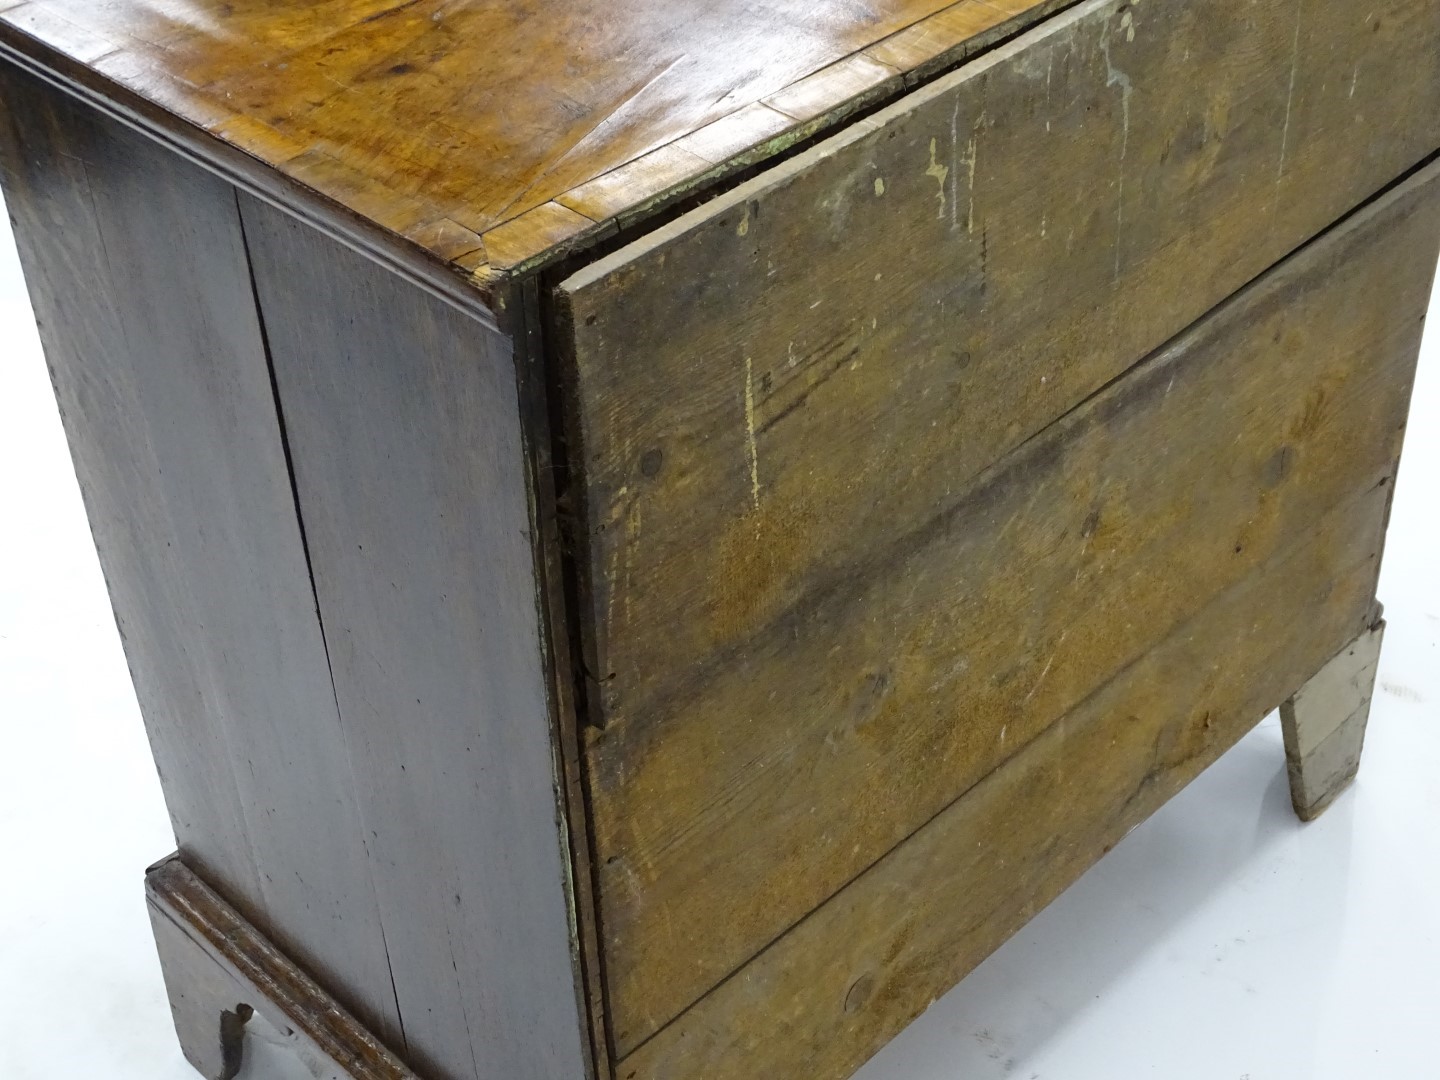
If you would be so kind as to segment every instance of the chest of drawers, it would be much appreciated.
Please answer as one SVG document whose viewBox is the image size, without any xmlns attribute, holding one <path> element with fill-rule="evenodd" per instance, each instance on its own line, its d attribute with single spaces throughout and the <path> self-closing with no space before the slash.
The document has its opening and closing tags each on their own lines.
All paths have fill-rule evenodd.
<svg viewBox="0 0 1440 1080">
<path fill-rule="evenodd" d="M 180 846 L 147 877 L 152 914 L 182 1044 L 210 1080 L 277 1053 L 330 1077 L 448 1080 L 836 1080 L 847 1075 L 1272 709 L 1282 705 L 1296 810 L 1316 814 L 1355 775 L 1381 632 L 1375 581 L 1440 230 L 1440 22 L 1433 0 L 977 0 L 818 5 L 342 0 L 287 6 L 253 0 L 0 0 L 0 166 L 68 435 Z"/>
</svg>

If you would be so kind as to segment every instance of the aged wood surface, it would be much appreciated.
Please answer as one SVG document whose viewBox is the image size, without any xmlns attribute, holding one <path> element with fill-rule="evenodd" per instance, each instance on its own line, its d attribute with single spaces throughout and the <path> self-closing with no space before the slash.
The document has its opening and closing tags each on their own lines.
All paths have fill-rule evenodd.
<svg viewBox="0 0 1440 1080">
<path fill-rule="evenodd" d="M 340 995 L 382 1038 L 398 1040 L 397 1013 L 354 787 L 318 622 L 249 277 L 234 191 L 230 186 L 6 65 L 0 65 L 0 156 L 5 192 L 86 507 L 180 848 L 251 920 Z"/>
<path fill-rule="evenodd" d="M 998 4 L 956 4 L 916 23 L 866 50 L 866 56 L 906 73 L 906 83 L 913 83 L 946 66 L 953 65 L 985 40 L 985 33 L 1017 12 L 1007 12 Z"/>
<path fill-rule="evenodd" d="M 620 1063 L 618 1076 L 667 1080 L 803 1075 L 818 1080 L 846 1075 L 1038 911 L 1117 841 L 1369 626 L 1401 428 L 1440 235 L 1440 169 L 1299 253 L 1023 449 L 996 476 L 1012 494 L 958 519 L 951 536 L 975 528 L 976 544 L 952 539 L 948 553 L 1003 599 L 985 607 L 959 595 L 954 618 L 983 632 L 956 629 L 958 656 L 985 686 L 946 715 L 963 733 L 928 737 L 928 769 L 964 776 L 965 761 L 997 758 L 965 738 L 973 733 L 1015 746 L 1014 753 Z M 868 829 L 882 790 L 847 776 L 823 810 L 829 828 L 848 842 Z M 1186 593 L 1197 578 L 1187 566 L 1229 560 L 1237 573 L 1200 572 L 1211 582 L 1179 619 L 1129 591 Z M 833 717 L 830 745 L 803 745 L 796 757 L 820 757 L 837 742 L 885 737 L 866 728 L 874 717 L 851 712 Z M 892 738 L 892 758 L 869 760 L 883 774 L 894 759 L 912 763 L 888 792 L 923 786 L 925 770 Z M 780 806 L 792 844 L 818 843 L 802 813 Z M 1008 729 L 991 730 L 986 694 L 1008 697 Z M 773 809 L 750 799 L 745 823 L 753 843 Z M 693 953 L 705 924 L 671 908 Z M 1036 705 L 1052 682 L 1069 686 L 1063 711 Z M 1011 671 L 983 647 L 988 635 L 1021 659 Z M 1093 576 L 1109 587 L 1075 592 L 1062 574 Z M 916 663 L 917 652 L 901 641 L 893 669 Z M 746 724 L 747 751 L 758 757 L 769 748 Z M 712 878 L 743 871 L 734 851 Z M 1002 522 L 1019 546 L 998 538 L 985 519 Z M 1042 632 L 1022 637 L 1030 607 Z M 1157 524 L 1163 534 L 1139 547 L 1134 542 Z M 923 726 L 921 707 L 909 702 L 908 721 Z M 1145 643 L 1121 654 L 1108 639 Z M 1234 520 L 1231 504 L 1249 503 L 1248 518 Z M 664 879 L 645 899 L 666 902 Z"/>
<path fill-rule="evenodd" d="M 164 111 L 146 123 L 164 123 L 166 115 L 269 166 L 446 262 L 503 271 L 588 234 L 620 210 L 642 205 L 672 186 L 716 178 L 733 159 L 760 146 L 763 157 L 843 116 L 884 82 L 897 92 L 907 75 L 951 61 L 1053 13 L 1069 0 L 881 0 L 868 4 L 782 0 L 762 6 L 731 0 L 696 6 L 650 0 L 622 5 L 594 0 L 530 0 L 502 5 L 476 0 L 333 0 L 297 5 L 255 0 L 30 0 L 0 6 L 0 45 L 87 84 L 104 98 L 130 97 Z M 755 129 L 750 143 L 708 140 L 723 153 L 707 158 L 673 144 L 761 107 L 784 119 L 776 130 Z"/>
<path fill-rule="evenodd" d="M 273 367 L 338 702 L 356 775 L 405 1040 L 399 1050 L 420 1073 L 437 1079 L 575 1080 L 585 1074 L 584 1027 L 572 951 L 564 846 L 557 810 L 560 765 L 554 756 L 516 375 L 509 341 L 340 245 L 248 196 L 240 197 L 241 214 Z"/>
<path fill-rule="evenodd" d="M 414 1073 L 316 983 L 175 857 L 153 867 L 146 877 L 147 900 L 179 1039 L 188 1059 L 206 1080 L 277 1080 L 274 1073 L 257 1072 L 260 1031 L 275 1041 L 277 1063 L 289 1061 L 293 1069 L 286 1074 L 321 1080 L 417 1080 Z"/>
<path fill-rule="evenodd" d="M 1335 0 L 1259 1 L 1247 5 L 1091 0 L 563 282 L 580 538 L 592 719 L 601 727 L 588 750 L 616 1044 L 629 1049 L 903 838 L 1161 632 L 1265 557 L 1354 480 L 1388 461 L 1405 381 L 1376 366 L 1316 387 L 1310 400 L 1255 370 L 1233 375 L 1275 415 L 1270 427 L 1246 422 L 1226 382 L 1184 395 L 1194 414 L 1172 413 L 1177 430 L 1231 424 L 1249 441 L 1211 497 L 1205 455 L 1175 462 L 1183 500 L 1145 482 L 1165 448 L 1144 455 L 1099 435 L 1047 483 L 1070 493 L 1060 504 L 1049 487 L 975 475 L 1440 145 L 1440 25 L 1428 0 L 1369 11 Z M 1415 286 L 1398 281 L 1394 296 L 1324 314 L 1332 333 L 1405 343 Z M 1306 358 L 1283 346 L 1277 369 L 1304 375 Z M 1384 354 L 1399 369 L 1409 360 L 1397 346 Z M 1358 449 L 1331 463 L 1347 437 Z"/>
<path fill-rule="evenodd" d="M 585 1074 L 541 643 L 515 371 L 505 339 L 205 172 L 6 65 L 1 75 L 4 181 L 88 509 L 182 852 L 267 936 L 346 1001 L 367 1026 L 437 1078 L 498 1076 L 575 1079 Z M 270 361 L 279 384 L 294 394 L 286 415 L 278 415 Z M 296 492 L 286 452 L 297 454 Z"/>
<path fill-rule="evenodd" d="M 1373 596 L 1387 491 L 1378 487 L 1342 504 L 1286 551 L 1232 586 L 961 799 L 620 1064 L 616 1074 L 626 1080 L 747 1080 L 759 1076 L 841 1080 L 1073 882 L 1090 865 L 1229 747 L 1328 655 L 1363 625 Z"/>
<path fill-rule="evenodd" d="M 1359 767 L 1384 634 L 1384 621 L 1372 626 L 1339 652 L 1280 707 L 1293 805 L 1301 819 L 1309 822 L 1325 810 L 1354 780 Z"/>
</svg>

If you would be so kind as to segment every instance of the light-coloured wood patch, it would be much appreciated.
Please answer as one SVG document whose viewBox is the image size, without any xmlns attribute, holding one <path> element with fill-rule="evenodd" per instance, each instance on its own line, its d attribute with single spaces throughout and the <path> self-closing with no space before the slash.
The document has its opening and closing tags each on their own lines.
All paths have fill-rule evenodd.
<svg viewBox="0 0 1440 1080">
<path fill-rule="evenodd" d="M 1324 811 L 1356 776 L 1363 748 L 1384 634 L 1383 621 L 1367 629 L 1332 658 L 1280 707 L 1293 806 L 1302 820 L 1310 821 Z"/>
</svg>

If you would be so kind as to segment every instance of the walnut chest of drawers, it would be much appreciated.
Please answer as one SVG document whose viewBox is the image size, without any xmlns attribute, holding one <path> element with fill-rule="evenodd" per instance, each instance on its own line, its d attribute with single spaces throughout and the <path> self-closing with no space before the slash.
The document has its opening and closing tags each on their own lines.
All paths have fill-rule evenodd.
<svg viewBox="0 0 1440 1080">
<path fill-rule="evenodd" d="M 0 0 L 0 164 L 57 393 L 180 850 L 148 873 L 149 902 L 181 1043 L 209 1080 L 282 1058 L 326 1077 L 449 1080 L 828 1080 L 846 1076 L 1271 710 L 1282 705 L 1295 808 L 1312 816 L 1356 773 L 1382 628 L 1374 588 L 1440 229 L 1440 12 L 1434 0 L 887 0 L 607 4 L 593 0 Z"/>
</svg>

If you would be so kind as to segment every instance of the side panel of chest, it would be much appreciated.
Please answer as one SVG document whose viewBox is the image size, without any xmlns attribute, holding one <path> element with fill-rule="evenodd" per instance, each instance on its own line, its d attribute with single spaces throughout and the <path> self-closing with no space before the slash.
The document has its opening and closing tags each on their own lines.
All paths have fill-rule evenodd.
<svg viewBox="0 0 1440 1080">
<path fill-rule="evenodd" d="M 0 168 L 81 486 L 184 862 L 422 1074 L 434 1080 L 573 1080 L 586 1074 L 544 653 L 540 633 L 526 457 L 511 344 L 506 338 L 363 256 L 8 64 L 0 64 Z"/>
<path fill-rule="evenodd" d="M 613 1037 L 623 1057 L 1221 592 L 1234 586 L 1388 467 L 1406 379 L 1395 372 L 1310 368 L 1283 342 L 1255 369 L 1232 373 L 1123 444 L 1100 428 L 1085 446 L 1036 441 L 1038 432 L 1440 146 L 1440 27 L 1427 0 L 1395 3 L 1374 14 L 1339 0 L 1194 3 L 1093 0 L 575 275 L 558 289 L 578 531 L 576 554 L 593 732 L 587 751 Z M 1202 438 L 1224 427 L 1242 443 L 1226 458 Z"/>
</svg>

